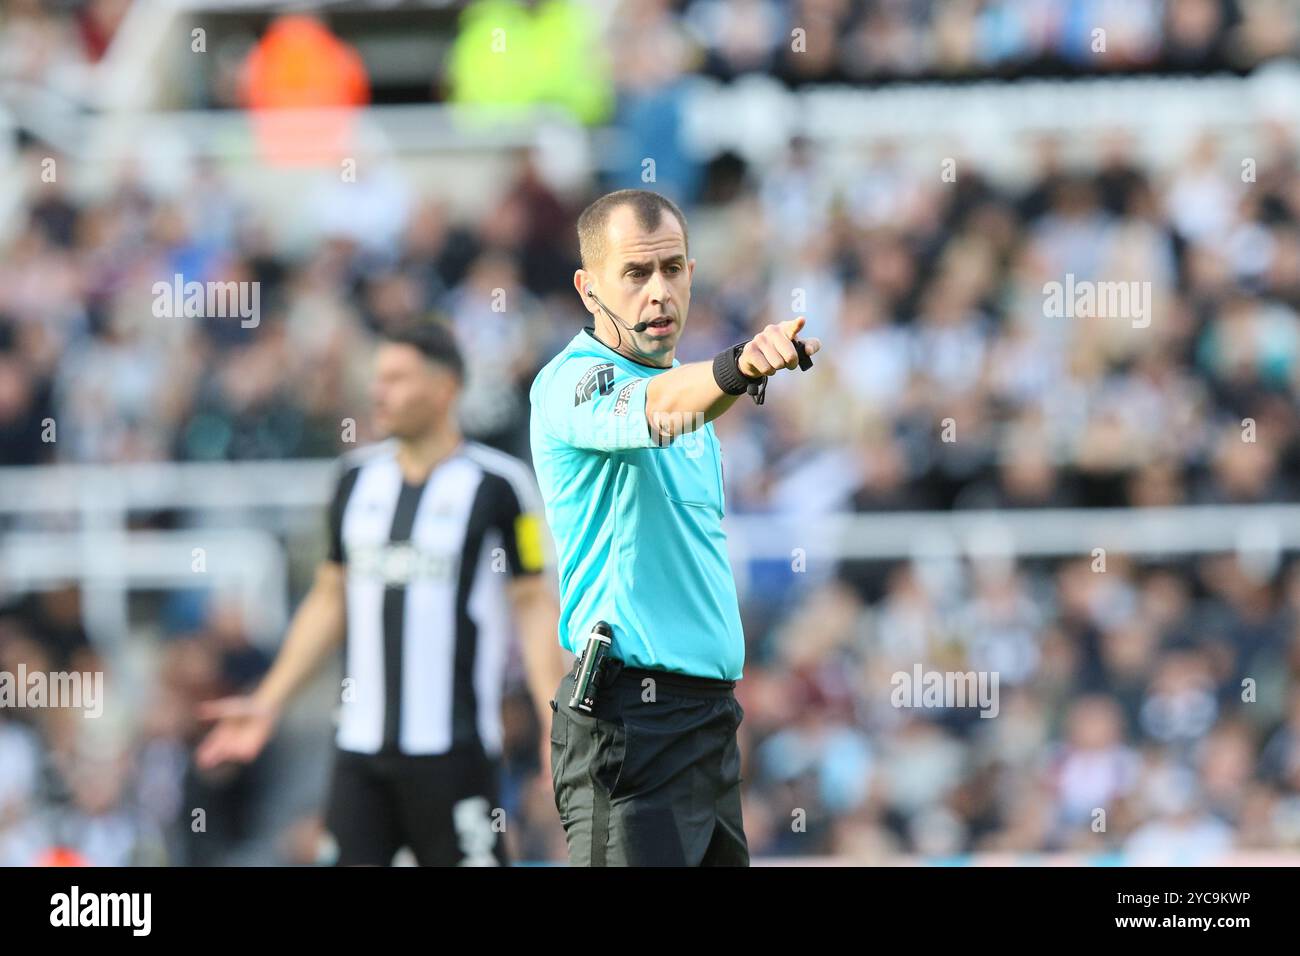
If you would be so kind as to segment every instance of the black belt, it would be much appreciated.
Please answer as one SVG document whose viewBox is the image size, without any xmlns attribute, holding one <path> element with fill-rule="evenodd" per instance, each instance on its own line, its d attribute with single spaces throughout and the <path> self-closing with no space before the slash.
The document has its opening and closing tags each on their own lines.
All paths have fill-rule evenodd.
<svg viewBox="0 0 1300 956">
<path fill-rule="evenodd" d="M 723 698 L 732 696 L 736 681 L 708 678 L 661 670 L 624 666 L 622 661 L 616 658 L 608 658 L 601 687 L 633 688 L 641 689 L 642 681 L 648 678 L 654 681 L 656 687 L 685 696 L 708 698 Z"/>
</svg>

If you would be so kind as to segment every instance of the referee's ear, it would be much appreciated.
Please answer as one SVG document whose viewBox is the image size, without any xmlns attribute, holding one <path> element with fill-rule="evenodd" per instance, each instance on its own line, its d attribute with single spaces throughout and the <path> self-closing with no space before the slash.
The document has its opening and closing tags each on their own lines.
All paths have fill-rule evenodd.
<svg viewBox="0 0 1300 956">
<path fill-rule="evenodd" d="M 586 310 L 592 315 L 596 315 L 599 307 L 594 298 L 586 294 L 588 289 L 592 287 L 594 278 L 587 270 L 580 268 L 574 272 L 574 286 Z"/>
</svg>

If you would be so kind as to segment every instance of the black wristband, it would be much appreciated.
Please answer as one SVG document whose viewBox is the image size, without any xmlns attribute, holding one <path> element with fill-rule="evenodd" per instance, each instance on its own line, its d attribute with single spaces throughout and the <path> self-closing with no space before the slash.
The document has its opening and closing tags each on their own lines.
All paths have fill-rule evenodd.
<svg viewBox="0 0 1300 956">
<path fill-rule="evenodd" d="M 747 391 L 749 387 L 763 381 L 763 377 L 750 377 L 743 374 L 740 370 L 738 363 L 739 356 L 747 343 L 741 343 L 719 352 L 713 362 L 713 375 L 716 383 L 723 392 L 730 395 L 740 395 Z"/>
</svg>

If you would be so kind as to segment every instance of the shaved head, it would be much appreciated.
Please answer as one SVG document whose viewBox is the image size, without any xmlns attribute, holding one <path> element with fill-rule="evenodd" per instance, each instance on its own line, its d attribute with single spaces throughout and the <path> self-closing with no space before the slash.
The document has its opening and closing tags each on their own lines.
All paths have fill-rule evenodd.
<svg viewBox="0 0 1300 956">
<path fill-rule="evenodd" d="M 638 189 L 625 189 L 606 194 L 595 201 L 584 210 L 577 223 L 582 268 L 595 271 L 602 263 L 607 252 L 607 237 L 610 214 L 617 208 L 627 206 L 632 209 L 639 227 L 646 232 L 653 232 L 658 229 L 665 211 L 674 216 L 680 224 L 688 255 L 689 247 L 686 219 L 679 207 L 669 199 L 651 191 Z"/>
</svg>

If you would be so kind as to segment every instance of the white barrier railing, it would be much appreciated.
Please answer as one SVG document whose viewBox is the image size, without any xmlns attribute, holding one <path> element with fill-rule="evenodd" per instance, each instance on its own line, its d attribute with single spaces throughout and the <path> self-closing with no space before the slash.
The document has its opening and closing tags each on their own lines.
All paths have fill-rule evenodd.
<svg viewBox="0 0 1300 956">
<path fill-rule="evenodd" d="M 724 524 L 745 558 L 766 559 L 788 558 L 791 547 L 802 547 L 810 559 L 900 559 L 972 556 L 1058 557 L 1089 554 L 1096 547 L 1139 556 L 1181 555 L 1222 551 L 1273 553 L 1300 548 L 1300 504 L 1202 505 L 1154 508 L 933 511 L 811 515 L 730 514 Z M 265 527 L 265 518 L 239 517 L 238 513 L 319 509 L 326 503 L 337 468 L 331 460 L 224 463 L 164 463 L 11 467 L 0 470 L 0 516 L 82 515 L 83 524 L 124 529 L 130 511 L 236 512 L 228 519 L 255 528 Z"/>
<path fill-rule="evenodd" d="M 275 641 L 286 620 L 287 564 L 280 531 L 310 527 L 327 501 L 337 468 L 331 460 L 231 463 L 154 463 L 113 466 L 59 465 L 0 469 L 0 541 L 0 589 L 12 594 L 78 580 L 86 591 L 86 625 L 109 640 L 126 635 L 126 597 L 132 588 L 229 585 L 239 597 L 250 622 L 266 640 Z M 742 592 L 746 589 L 746 566 L 754 560 L 801 561 L 822 571 L 841 560 L 928 560 L 1090 557 L 1100 548 L 1108 552 L 1154 558 L 1233 551 L 1268 571 L 1287 551 L 1300 550 L 1300 504 L 1246 506 L 1193 506 L 1144 509 L 1065 509 L 797 515 L 730 514 L 724 521 Z M 166 532 L 129 530 L 131 514 L 178 511 L 192 526 Z M 203 581 L 193 569 L 194 549 L 203 547 L 209 576 Z"/>
<path fill-rule="evenodd" d="M 730 150 L 759 165 L 783 154 L 790 136 L 799 132 L 823 151 L 856 147 L 887 139 L 898 145 L 904 160 L 929 163 L 937 176 L 939 156 L 969 161 L 994 179 L 1016 178 L 1032 168 L 1035 156 L 1031 140 L 1045 134 L 1059 135 L 1070 159 L 1095 155 L 1109 133 L 1130 133 L 1138 158 L 1159 169 L 1183 157 L 1185 151 L 1207 128 L 1222 136 L 1226 150 L 1245 145 L 1261 122 L 1276 121 L 1290 126 L 1293 142 L 1298 134 L 1294 104 L 1300 96 L 1300 64 L 1278 60 L 1246 76 L 1038 79 L 1011 82 L 988 80 L 958 84 L 902 83 L 867 89 L 849 86 L 826 86 L 791 92 L 773 78 L 757 75 L 727 84 L 702 79 L 693 81 L 687 103 L 685 133 L 693 151 L 706 157 Z"/>
<path fill-rule="evenodd" d="M 884 140 L 896 144 L 900 162 L 938 174 L 943 160 L 970 164 L 995 181 L 1017 183 L 1033 170 L 1036 137 L 1058 135 L 1069 162 L 1094 162 L 1110 133 L 1129 133 L 1138 161 L 1160 171 L 1179 161 L 1204 130 L 1216 132 L 1228 167 L 1264 153 L 1263 125 L 1274 122 L 1300 144 L 1293 104 L 1300 101 L 1300 64 L 1279 60 L 1244 76 L 1055 79 L 957 84 L 897 84 L 875 89 L 830 86 L 791 91 L 770 77 L 753 76 L 728 84 L 691 77 L 683 100 L 683 143 L 701 162 L 731 150 L 760 169 L 783 155 L 791 135 L 802 134 L 813 142 L 837 183 L 849 182 L 872 162 L 868 147 Z M 80 190 L 89 197 L 110 192 L 124 163 L 137 163 L 162 192 L 182 188 L 195 158 L 214 159 L 244 197 L 266 210 L 272 223 L 302 215 L 319 183 L 299 170 L 270 168 L 262 159 L 249 113 L 241 110 L 155 111 L 147 109 L 151 73 L 131 67 L 154 62 L 152 56 L 122 54 L 103 66 L 101 103 L 82 118 L 76 136 L 67 136 Z M 541 170 L 562 189 L 582 188 L 588 181 L 611 129 L 588 130 L 550 110 L 540 109 L 507 125 L 465 124 L 454 107 L 432 103 L 369 107 L 356 116 L 356 152 L 368 162 L 375 156 L 394 159 L 415 188 L 446 199 L 458 215 L 481 215 L 498 194 L 516 148 L 536 148 Z M 147 49 L 163 32 L 141 12 L 133 17 L 122 48 Z M 168 23 L 178 12 L 163 0 L 148 0 Z M 0 217 L 0 237 L 14 225 Z"/>
<path fill-rule="evenodd" d="M 285 548 L 275 534 L 256 528 L 198 528 L 178 531 L 100 530 L 72 531 L 20 531 L 5 535 L 0 545 L 0 587 L 17 594 L 56 587 L 68 581 L 80 581 L 86 613 L 97 639 L 115 646 L 129 633 L 128 595 L 134 589 L 183 590 L 199 588 L 218 590 L 239 606 L 250 633 L 263 643 L 275 646 L 288 621 L 288 578 Z"/>
</svg>

